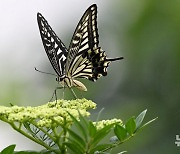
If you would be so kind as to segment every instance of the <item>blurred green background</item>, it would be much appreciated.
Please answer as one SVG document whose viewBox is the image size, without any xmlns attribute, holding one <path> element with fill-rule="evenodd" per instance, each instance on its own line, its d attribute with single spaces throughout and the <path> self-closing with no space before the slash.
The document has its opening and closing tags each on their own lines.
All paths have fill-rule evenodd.
<svg viewBox="0 0 180 154">
<path fill-rule="evenodd" d="M 0 81 L 1 85 L 0 96 L 1 105 L 9 105 L 8 103 L 23 105 L 30 105 L 34 106 L 46 103 L 51 97 L 54 89 L 57 85 L 54 77 L 38 73 L 34 71 L 34 66 L 43 71 L 49 72 L 53 72 L 52 68 L 46 56 L 40 37 L 36 21 L 36 13 L 41 12 L 49 22 L 53 29 L 66 45 L 68 47 L 74 29 L 80 18 L 86 9 L 93 3 L 98 4 L 98 26 L 100 38 L 100 45 L 105 50 L 108 57 L 114 57 L 123 56 L 125 59 L 118 62 L 112 63 L 108 69 L 108 76 L 100 78 L 95 84 L 89 81 L 82 81 L 87 85 L 88 93 L 77 93 L 92 100 L 98 104 L 98 108 L 95 112 L 95 116 L 101 108 L 105 108 L 101 116 L 106 119 L 115 117 L 120 118 L 125 121 L 133 115 L 137 116 L 143 109 L 148 109 L 146 121 L 156 117 L 159 119 L 146 128 L 131 140 L 120 147 L 118 151 L 126 150 L 130 153 L 137 154 L 167 154 L 171 153 L 175 154 L 180 152 L 180 148 L 175 145 L 176 135 L 180 135 L 180 93 L 180 1 L 176 0 L 170 1 L 166 0 L 162 1 L 158 0 L 136 0 L 90 1 L 83 1 L 78 0 L 75 5 L 72 0 L 67 2 L 63 1 L 56 1 L 52 2 L 48 1 L 34 1 L 27 3 L 23 2 L 18 4 L 14 1 L 5 3 L 0 1 L 0 7 L 6 7 L 6 12 L 15 13 L 13 18 L 5 12 L 0 16 L 3 24 L 10 23 L 7 27 L 0 29 L 0 32 L 7 31 L 0 40 L 0 62 L 1 76 Z M 12 143 L 17 143 L 17 150 L 41 148 L 33 144 L 30 145 L 27 140 L 23 141 L 23 137 L 16 134 L 8 135 L 13 133 L 12 129 L 4 123 L 0 122 L 0 127 L 1 131 L 0 136 L 6 138 L 6 141 L 0 141 L 0 149 Z M 66 91 L 66 99 L 71 97 Z M 15 22 L 20 23 L 17 27 Z"/>
</svg>

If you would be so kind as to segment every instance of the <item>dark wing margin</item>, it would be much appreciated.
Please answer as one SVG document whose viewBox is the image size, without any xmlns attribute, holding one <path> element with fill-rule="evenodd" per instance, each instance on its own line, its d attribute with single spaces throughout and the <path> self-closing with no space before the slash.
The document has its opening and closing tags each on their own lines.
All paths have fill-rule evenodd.
<svg viewBox="0 0 180 154">
<path fill-rule="evenodd" d="M 37 19 L 40 32 L 40 33 L 45 50 L 50 61 L 55 71 L 59 77 L 63 77 L 65 74 L 65 67 L 67 56 L 68 51 L 67 50 L 65 46 L 52 29 L 44 17 L 39 13 L 37 13 Z"/>
</svg>

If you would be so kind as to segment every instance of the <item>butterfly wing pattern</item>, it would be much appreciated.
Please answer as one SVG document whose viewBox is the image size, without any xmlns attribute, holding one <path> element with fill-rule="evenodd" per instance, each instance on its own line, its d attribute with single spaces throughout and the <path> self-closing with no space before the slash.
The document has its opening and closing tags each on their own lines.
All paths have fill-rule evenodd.
<svg viewBox="0 0 180 154">
<path fill-rule="evenodd" d="M 88 91 L 84 84 L 75 79 L 78 78 L 85 78 L 90 80 L 95 81 L 102 76 L 107 76 L 107 69 L 110 62 L 122 59 L 124 58 L 122 57 L 108 59 L 105 53 L 99 46 L 99 38 L 97 26 L 97 7 L 95 3 L 87 9 L 82 17 L 79 22 L 73 35 L 69 48 L 67 49 L 62 42 L 54 32 L 45 19 L 39 12 L 37 18 L 41 36 L 44 47 L 50 61 L 60 80 L 59 80 L 62 86 L 72 87 L 74 86 L 83 91 Z"/>
<path fill-rule="evenodd" d="M 65 68 L 68 51 L 64 44 L 63 43 L 58 37 L 52 29 L 44 17 L 39 13 L 37 15 L 37 19 L 39 27 L 40 33 L 45 50 L 50 61 L 55 71 L 59 77 L 63 79 L 65 75 Z"/>
<path fill-rule="evenodd" d="M 97 6 L 94 4 L 88 8 L 80 20 L 77 26 L 71 41 L 68 51 L 69 51 L 68 55 L 67 68 L 67 72 L 72 75 L 73 78 L 86 78 L 90 80 L 95 81 L 93 70 L 92 56 L 92 52 L 96 50 L 93 49 L 97 49 L 99 42 L 99 38 L 97 26 Z"/>
</svg>

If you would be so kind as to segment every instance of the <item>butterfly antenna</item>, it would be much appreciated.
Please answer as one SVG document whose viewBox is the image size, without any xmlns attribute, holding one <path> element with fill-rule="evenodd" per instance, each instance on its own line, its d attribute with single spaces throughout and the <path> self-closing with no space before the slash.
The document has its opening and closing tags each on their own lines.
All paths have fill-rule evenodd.
<svg viewBox="0 0 180 154">
<path fill-rule="evenodd" d="M 63 100 L 64 98 L 65 93 L 64 95 L 65 92 L 65 86 L 63 86 Z"/>
<path fill-rule="evenodd" d="M 112 61 L 121 60 L 125 58 L 123 57 L 118 57 L 116 58 L 107 58 L 107 61 Z"/>
<path fill-rule="evenodd" d="M 52 75 L 58 77 L 56 74 L 44 72 L 39 70 L 35 67 L 35 71 L 46 74 Z"/>
</svg>

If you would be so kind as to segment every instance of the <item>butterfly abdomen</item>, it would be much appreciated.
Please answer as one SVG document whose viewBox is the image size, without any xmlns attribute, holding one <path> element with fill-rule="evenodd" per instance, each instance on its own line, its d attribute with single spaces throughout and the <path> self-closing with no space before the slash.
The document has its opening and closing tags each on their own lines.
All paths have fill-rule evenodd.
<svg viewBox="0 0 180 154">
<path fill-rule="evenodd" d="M 60 81 L 60 84 L 64 87 L 69 87 L 67 88 L 75 87 L 82 91 L 87 91 L 87 89 L 84 84 L 79 81 L 67 76 L 63 78 L 64 79 Z"/>
</svg>

